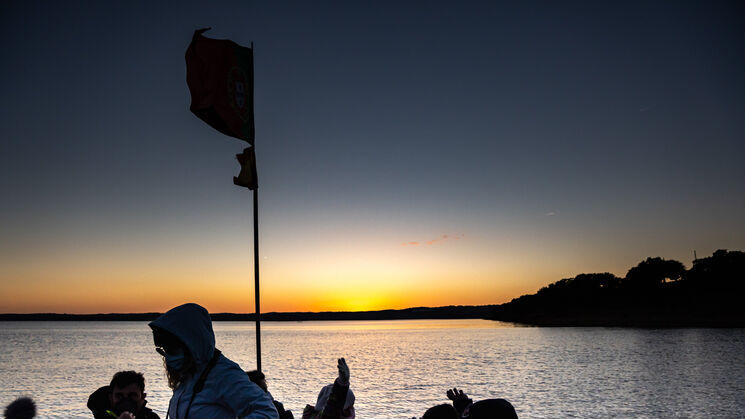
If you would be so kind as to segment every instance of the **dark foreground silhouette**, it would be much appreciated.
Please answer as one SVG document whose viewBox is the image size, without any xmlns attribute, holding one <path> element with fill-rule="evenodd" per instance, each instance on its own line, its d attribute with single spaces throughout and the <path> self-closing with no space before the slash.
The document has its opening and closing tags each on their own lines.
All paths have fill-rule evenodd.
<svg viewBox="0 0 745 419">
<path fill-rule="evenodd" d="M 516 411 L 510 402 L 504 399 L 488 399 L 475 402 L 470 398 L 461 390 L 454 388 L 446 392 L 447 397 L 451 400 L 453 404 L 442 404 L 431 407 L 424 414 L 421 419 L 518 419 Z"/>
<path fill-rule="evenodd" d="M 94 419 L 130 419 L 134 418 L 143 419 L 160 419 L 158 415 L 146 406 L 145 379 L 143 374 L 130 370 L 117 372 L 113 377 L 109 385 L 101 387 L 89 396 L 87 406 L 93 415 Z"/>
<path fill-rule="evenodd" d="M 315 405 L 307 404 L 303 411 L 302 419 L 355 419 L 356 415 L 354 407 L 355 397 L 350 387 L 350 370 L 344 358 L 338 358 L 338 375 L 332 384 L 324 386 L 319 393 L 318 398 Z"/>
<path fill-rule="evenodd" d="M 690 269 L 686 269 L 682 263 L 657 257 L 648 258 L 629 270 L 625 277 L 621 278 L 609 273 L 582 274 L 555 282 L 530 295 L 525 295 L 494 308 L 492 319 L 543 326 L 622 326 L 645 327 L 745 327 L 745 306 L 741 301 L 745 287 L 745 253 L 738 251 L 717 250 L 712 256 L 694 260 Z"/>
<path fill-rule="evenodd" d="M 36 417 L 36 406 L 33 400 L 27 397 L 21 397 L 10 403 L 4 410 L 4 419 L 30 419 Z"/>
<path fill-rule="evenodd" d="M 255 370 L 246 371 L 250 381 L 251 381 L 261 388 L 271 398 L 274 405 L 278 413 L 280 419 L 294 419 L 294 415 L 290 410 L 286 410 L 283 404 L 274 398 L 269 391 L 265 375 L 261 371 Z"/>
</svg>

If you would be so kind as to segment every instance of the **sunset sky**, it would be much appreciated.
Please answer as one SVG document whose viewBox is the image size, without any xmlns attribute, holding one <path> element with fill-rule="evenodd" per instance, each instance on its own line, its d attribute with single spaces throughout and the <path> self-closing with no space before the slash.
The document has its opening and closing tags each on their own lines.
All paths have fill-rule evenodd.
<svg viewBox="0 0 745 419">
<path fill-rule="evenodd" d="M 585 272 L 611 272 L 620 276 L 648 255 L 676 259 L 690 267 L 694 249 L 701 258 L 720 248 L 745 251 L 745 7 L 738 1 L 496 2 L 385 1 L 343 2 L 39 2 L 11 1 L 0 4 L 0 107 L 0 313 L 57 312 L 80 313 L 162 311 L 185 302 L 198 302 L 213 312 L 253 312 L 253 238 L 250 192 L 231 183 L 239 168 L 234 156 L 246 143 L 216 132 L 190 113 L 184 54 L 195 28 L 213 27 L 205 36 L 255 44 L 255 121 L 259 181 L 262 311 L 356 310 L 501 303 L 566 277 Z"/>
</svg>

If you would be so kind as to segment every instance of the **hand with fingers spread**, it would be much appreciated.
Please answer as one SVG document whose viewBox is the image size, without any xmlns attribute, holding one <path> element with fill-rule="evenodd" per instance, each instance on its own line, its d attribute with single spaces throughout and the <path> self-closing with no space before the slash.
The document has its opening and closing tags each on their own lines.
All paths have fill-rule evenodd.
<svg viewBox="0 0 745 419">
<path fill-rule="evenodd" d="M 447 390 L 446 394 L 447 394 L 448 399 L 453 400 L 451 401 L 462 400 L 467 400 L 468 398 L 467 394 L 462 391 L 463 390 L 459 390 L 456 388 L 451 389 L 453 390 Z"/>
<path fill-rule="evenodd" d="M 465 411 L 473 402 L 464 391 L 454 388 L 446 392 L 448 399 L 452 400 L 453 406 L 459 415 L 463 415 Z"/>
</svg>

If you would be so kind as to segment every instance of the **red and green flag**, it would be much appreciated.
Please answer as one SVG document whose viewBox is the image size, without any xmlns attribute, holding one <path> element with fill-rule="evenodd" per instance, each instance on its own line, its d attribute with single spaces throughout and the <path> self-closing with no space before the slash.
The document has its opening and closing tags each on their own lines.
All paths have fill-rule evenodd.
<svg viewBox="0 0 745 419">
<path fill-rule="evenodd" d="M 187 84 L 191 93 L 191 101 L 190 110 L 199 118 L 223 134 L 244 140 L 253 146 L 255 138 L 253 108 L 253 50 L 239 45 L 232 41 L 207 38 L 201 34 L 210 28 L 196 30 L 185 55 L 187 68 Z"/>
</svg>

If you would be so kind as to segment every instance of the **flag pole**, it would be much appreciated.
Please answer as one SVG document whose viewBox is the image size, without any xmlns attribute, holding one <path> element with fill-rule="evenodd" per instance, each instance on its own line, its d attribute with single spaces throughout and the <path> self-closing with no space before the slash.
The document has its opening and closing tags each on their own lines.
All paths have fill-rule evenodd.
<svg viewBox="0 0 745 419">
<path fill-rule="evenodd" d="M 255 278 L 255 303 L 256 337 L 256 350 L 257 370 L 261 373 L 261 345 L 260 322 L 260 302 L 259 279 L 259 247 L 258 224 L 258 186 L 253 191 L 253 212 L 254 234 L 254 256 Z"/>
<path fill-rule="evenodd" d="M 254 251 L 255 285 L 255 304 L 256 338 L 256 350 L 257 370 L 261 373 L 261 340 L 260 317 L 260 297 L 259 264 L 259 243 L 258 220 L 258 183 L 256 183 L 253 192 L 253 197 Z M 253 129 L 253 64 L 254 44 L 252 41 L 250 46 L 251 52 L 251 63 L 252 67 L 250 85 L 251 102 L 252 104 L 251 109 L 252 131 Z"/>
</svg>

